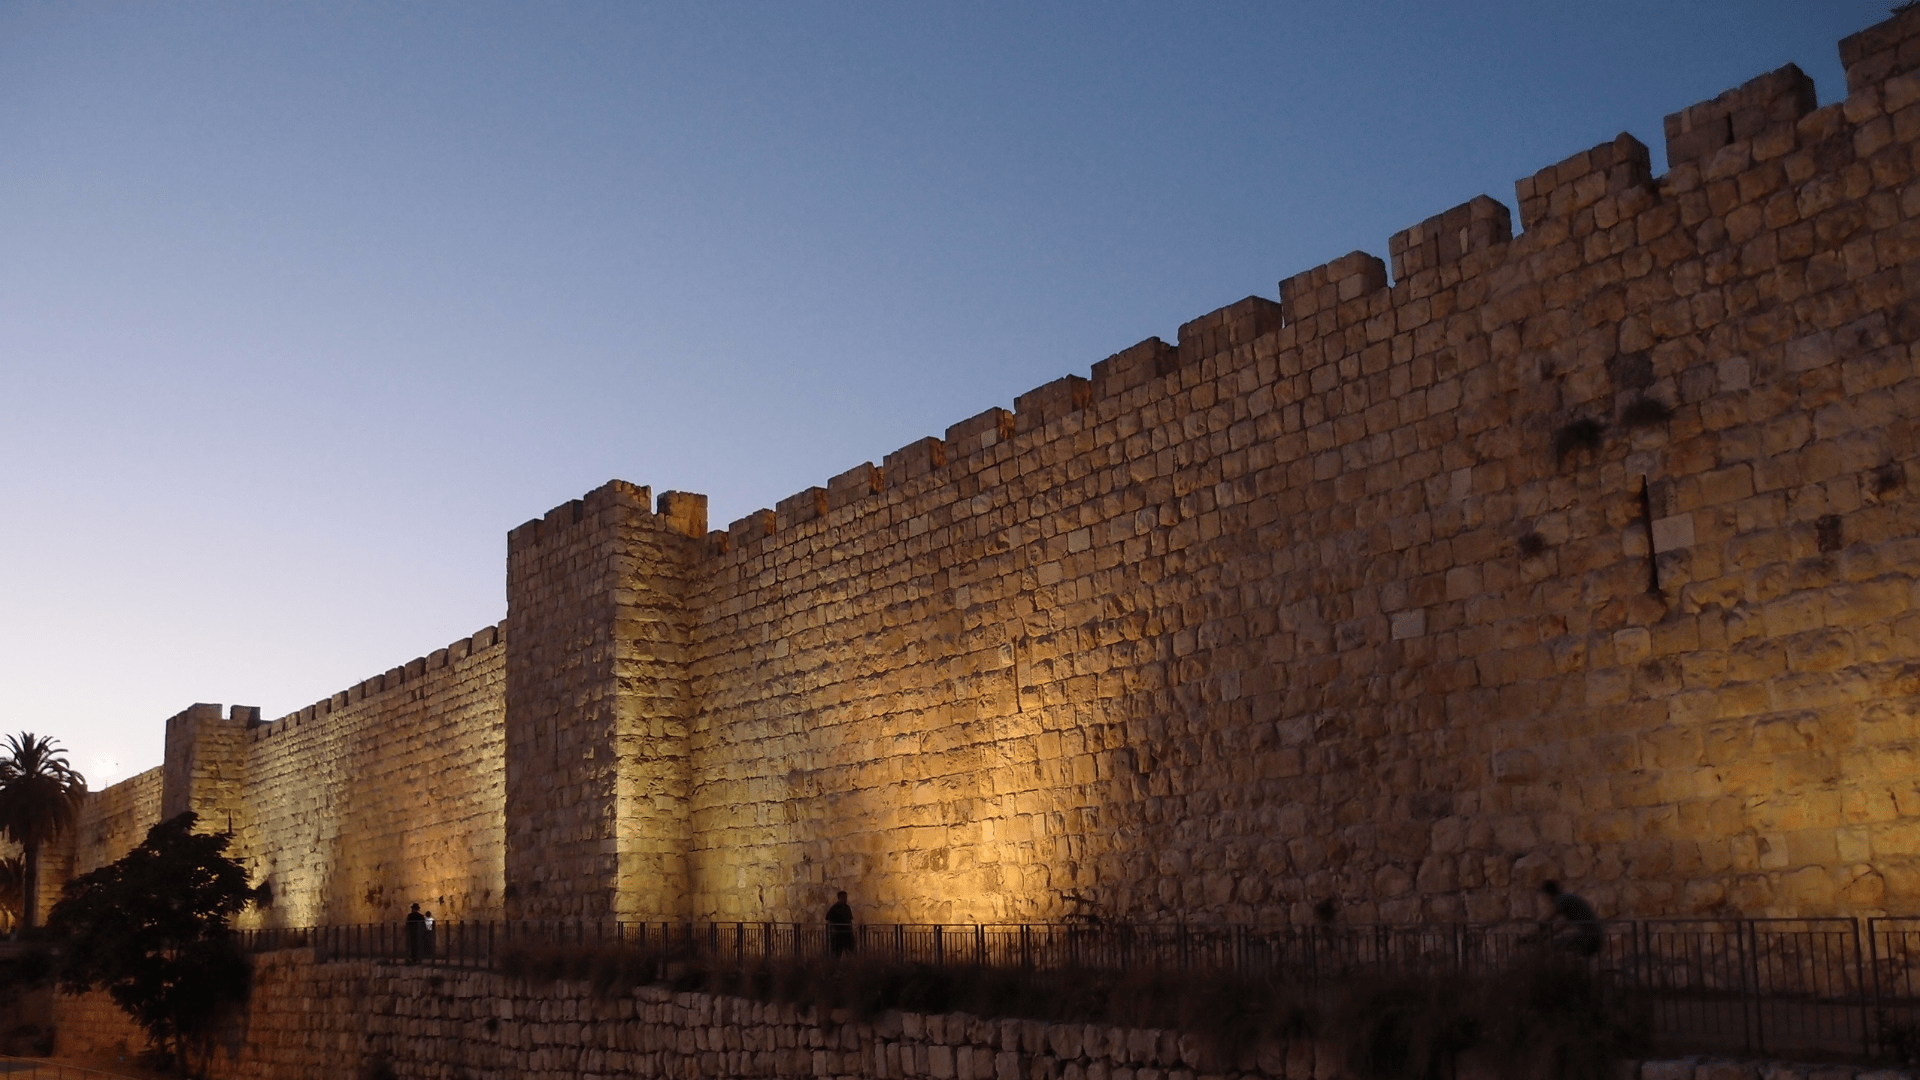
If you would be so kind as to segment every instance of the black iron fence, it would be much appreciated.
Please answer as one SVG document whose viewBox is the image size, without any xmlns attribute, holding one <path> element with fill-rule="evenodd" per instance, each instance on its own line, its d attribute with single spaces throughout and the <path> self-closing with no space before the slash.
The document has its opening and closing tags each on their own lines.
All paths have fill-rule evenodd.
<svg viewBox="0 0 1920 1080">
<path fill-rule="evenodd" d="M 657 953 L 663 957 L 745 963 L 854 957 L 909 964 L 1040 969 L 1211 970 L 1276 978 L 1315 988 L 1366 975 L 1413 973 L 1490 973 L 1543 953 L 1569 954 L 1566 928 L 1557 942 L 1541 924 L 1449 925 L 1322 925 L 1276 928 L 1235 925 L 1127 924 L 871 924 L 837 932 L 823 923 L 582 921 L 441 921 L 430 929 L 390 923 L 240 931 L 249 950 L 313 947 L 321 959 L 357 958 L 493 969 L 511 950 L 615 949 Z M 1605 924 L 1597 952 L 1584 960 L 1612 1001 L 1643 1011 L 1658 1046 L 1696 1052 L 1853 1054 L 1920 1060 L 1920 917 L 1902 918 L 1619 920 Z"/>
</svg>

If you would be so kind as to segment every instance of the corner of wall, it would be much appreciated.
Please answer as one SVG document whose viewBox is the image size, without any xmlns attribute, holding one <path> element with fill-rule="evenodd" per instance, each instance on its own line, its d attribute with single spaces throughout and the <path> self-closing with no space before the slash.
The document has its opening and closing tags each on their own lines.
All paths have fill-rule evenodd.
<svg viewBox="0 0 1920 1080">
<path fill-rule="evenodd" d="M 249 729 L 259 724 L 260 711 L 257 707 L 235 706 L 223 715 L 221 705 L 198 703 L 167 720 L 161 803 L 161 821 L 190 810 L 199 816 L 201 831 L 241 827 L 245 814 L 246 744 Z"/>
</svg>

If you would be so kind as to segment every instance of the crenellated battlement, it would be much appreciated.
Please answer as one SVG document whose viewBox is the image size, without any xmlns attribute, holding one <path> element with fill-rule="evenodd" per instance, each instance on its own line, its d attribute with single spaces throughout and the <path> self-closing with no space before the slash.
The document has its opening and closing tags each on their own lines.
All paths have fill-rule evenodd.
<svg viewBox="0 0 1920 1080">
<path fill-rule="evenodd" d="M 1768 129 L 1791 124 L 1815 108 L 1818 99 L 1813 81 L 1792 63 L 1706 101 L 1665 117 L 1664 126 L 1669 168 L 1702 160 L 1735 141 L 1750 140 Z"/>
<path fill-rule="evenodd" d="M 258 742 L 292 731 L 363 702 L 400 689 L 429 675 L 492 649 L 504 648 L 506 636 L 505 623 L 486 627 L 429 654 L 361 681 L 345 690 L 271 721 L 260 721 L 258 708 L 252 708 L 247 730 L 251 741 Z"/>
<path fill-rule="evenodd" d="M 1920 70 L 1920 9 L 1907 8 L 1881 23 L 1841 40 L 1838 47 L 1841 61 L 1846 72 L 1848 93 L 1852 95 Z"/>
<path fill-rule="evenodd" d="M 1458 262 L 1467 255 L 1509 242 L 1512 238 L 1511 214 L 1507 206 L 1482 194 L 1467 202 L 1392 236 L 1389 241 L 1394 280 L 1401 283 L 1419 272 Z"/>
<path fill-rule="evenodd" d="M 1278 302 L 1255 295 L 1182 324 L 1171 347 L 1155 337 L 1094 365 L 1088 376 L 1069 374 L 1016 397 L 1013 411 L 993 407 L 948 427 L 943 438 L 918 439 L 877 468 L 869 462 L 735 522 L 709 546 L 710 555 L 737 556 L 752 546 L 901 485 L 948 472 L 971 473 L 968 460 L 1012 439 L 1041 438 L 1049 424 L 1270 336 L 1276 350 L 1294 349 L 1362 327 L 1362 337 L 1390 332 L 1416 318 L 1436 285 L 1428 277 L 1446 270 L 1458 277 L 1486 277 L 1502 270 L 1509 289 L 1540 270 L 1527 265 L 1539 247 L 1566 232 L 1576 237 L 1614 230 L 1697 185 L 1699 172 L 1724 159 L 1723 170 L 1752 160 L 1757 142 L 1772 157 L 1818 143 L 1837 134 L 1823 118 L 1801 128 L 1817 102 L 1813 81 L 1792 63 L 1664 118 L 1670 174 L 1655 178 L 1646 145 L 1625 133 L 1515 181 L 1521 226 L 1530 231 L 1548 227 L 1552 236 L 1514 248 L 1513 212 L 1498 200 L 1483 194 L 1388 237 L 1390 264 L 1360 250 L 1281 280 Z M 1873 96 L 1882 82 L 1920 69 L 1920 11 L 1909 11 L 1841 43 L 1854 94 Z M 1920 75 L 1914 93 L 1895 100 L 1895 109 L 1920 98 Z M 1632 227 L 1615 244 L 1639 240 Z"/>
</svg>

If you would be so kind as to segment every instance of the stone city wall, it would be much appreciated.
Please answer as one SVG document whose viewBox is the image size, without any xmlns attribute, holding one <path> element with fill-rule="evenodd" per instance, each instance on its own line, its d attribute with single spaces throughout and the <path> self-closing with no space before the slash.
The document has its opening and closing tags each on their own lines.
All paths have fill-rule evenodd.
<svg viewBox="0 0 1920 1080">
<path fill-rule="evenodd" d="M 1920 793 L 1914 764 L 1920 664 L 1920 461 L 1916 461 L 1920 251 L 1918 10 L 1844 45 L 1853 80 L 1846 101 L 1815 109 L 1812 83 L 1790 66 L 1667 119 L 1669 171 L 1653 177 L 1647 149 L 1625 134 L 1518 182 L 1519 236 L 1502 205 L 1483 196 L 1390 238 L 1392 267 L 1360 251 L 1281 282 L 1279 303 L 1252 297 L 1029 394 L 732 524 L 694 578 L 694 914 L 725 918 L 806 918 L 847 887 L 872 919 L 1047 919 L 1083 907 L 1121 917 L 1299 921 L 1329 897 L 1353 920 L 1537 917 L 1541 879 L 1565 878 L 1610 914 L 1862 914 L 1920 903 Z"/>
<path fill-rule="evenodd" d="M 234 831 L 229 853 L 247 863 L 255 883 L 271 886 L 272 903 L 242 914 L 242 926 L 274 926 L 347 923 L 399 918 L 414 901 L 443 918 L 499 917 L 504 889 L 503 793 L 505 631 L 493 626 L 273 722 L 262 723 L 254 708 L 197 704 L 168 721 L 168 764 L 89 795 L 42 898 L 51 905 L 60 880 L 117 859 L 142 840 L 151 826 L 186 809 L 197 812 L 203 831 Z"/>
<path fill-rule="evenodd" d="M 398 919 L 415 901 L 442 919 L 496 918 L 503 908 L 504 702 L 506 634 L 491 627 L 281 719 L 246 730 L 246 823 L 234 848 L 273 889 L 274 904 L 254 917 L 260 925 L 293 926 Z"/>
<path fill-rule="evenodd" d="M 151 826 L 159 821 L 163 781 L 161 767 L 154 767 L 92 795 L 83 803 L 74 825 L 74 874 L 86 873 L 119 859 L 140 843 Z"/>
<path fill-rule="evenodd" d="M 64 881 L 121 858 L 144 838 L 147 829 L 158 821 L 163 785 L 163 767 L 155 767 L 97 792 L 90 793 L 81 806 L 65 841 L 47 845 L 42 854 L 43 867 L 38 891 L 38 918 L 41 922 L 58 898 Z M 19 854 L 18 846 L 6 841 L 2 846 L 8 854 Z"/>
<path fill-rule="evenodd" d="M 843 887 L 870 921 L 1115 917 L 1303 921 L 1325 899 L 1350 920 L 1487 920 L 1538 915 L 1541 879 L 1564 878 L 1610 915 L 1878 913 L 1920 905 L 1920 473 L 1914 345 L 1920 338 L 1920 8 L 1843 41 L 1847 98 L 1819 109 L 1811 82 L 1791 65 L 1666 118 L 1667 172 L 1626 134 L 1518 181 L 1518 218 L 1484 195 L 1390 237 L 1387 262 L 1360 251 L 1281 281 L 1278 302 L 1253 296 L 1061 379 L 709 534 L 701 497 L 612 483 L 512 532 L 505 645 L 490 631 L 271 725 L 199 706 L 170 721 L 162 804 L 200 809 L 275 886 L 274 923 L 392 918 L 418 897 L 446 915 L 811 918 Z"/>
</svg>

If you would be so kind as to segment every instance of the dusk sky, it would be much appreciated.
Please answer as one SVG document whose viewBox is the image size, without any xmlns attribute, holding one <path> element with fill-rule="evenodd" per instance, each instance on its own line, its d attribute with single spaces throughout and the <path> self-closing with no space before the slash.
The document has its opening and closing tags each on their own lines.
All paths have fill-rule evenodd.
<svg viewBox="0 0 1920 1080">
<path fill-rule="evenodd" d="M 1648 144 L 1663 172 L 1662 116 L 1792 61 L 1817 80 L 1823 105 L 1845 94 L 1834 42 L 1887 16 L 1889 2 L 1337 4 L 80 4 L 0 1 L 0 729 L 55 735 L 96 788 L 161 762 L 164 718 L 197 701 L 254 704 L 275 718 L 503 619 L 506 531 L 613 478 L 709 495 L 714 528 L 1147 338 L 1250 294 L 1277 298 L 1277 280 L 1359 248 L 1384 257 L 1389 234 L 1484 192 L 1512 207 L 1514 180 L 1626 130 Z"/>
</svg>

